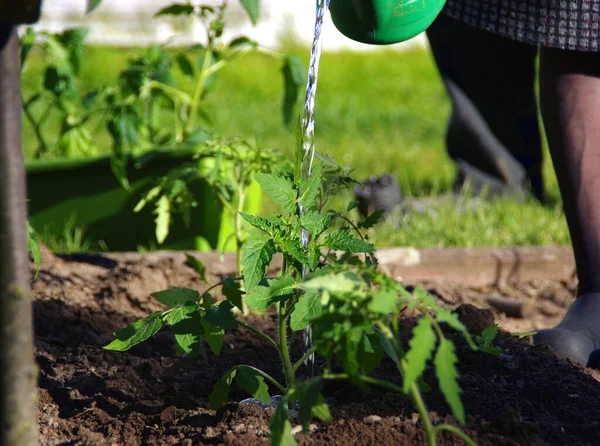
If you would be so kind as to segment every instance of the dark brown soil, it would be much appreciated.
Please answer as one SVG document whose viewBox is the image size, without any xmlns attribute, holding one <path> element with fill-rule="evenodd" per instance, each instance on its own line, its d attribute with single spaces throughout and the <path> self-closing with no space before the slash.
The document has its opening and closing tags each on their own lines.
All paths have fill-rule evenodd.
<svg viewBox="0 0 600 446">
<path fill-rule="evenodd" d="M 33 286 L 36 336 L 35 351 L 39 367 L 39 426 L 43 445 L 129 445 L 268 444 L 268 421 L 273 411 L 231 402 L 216 413 L 208 409 L 208 395 L 219 376 L 237 363 L 252 364 L 281 379 L 279 360 L 270 347 L 243 330 L 228 334 L 220 358 L 208 353 L 194 359 L 176 357 L 171 336 L 167 331 L 125 353 L 108 352 L 100 348 L 112 340 L 112 332 L 160 307 L 148 294 L 171 286 L 205 288 L 181 257 L 146 258 L 139 261 L 117 261 L 110 256 L 59 258 L 45 252 L 42 270 Z M 600 445 L 600 385 L 597 373 L 560 360 L 544 349 L 531 346 L 502 332 L 497 343 L 508 351 L 497 357 L 471 350 L 455 335 L 460 362 L 462 396 L 468 414 L 465 430 L 478 444 L 509 445 L 525 444 Z M 342 383 L 334 383 L 325 389 L 332 399 L 334 422 L 329 425 L 314 421 L 309 434 L 297 434 L 299 444 L 348 445 L 412 445 L 425 443 L 417 414 L 404 396 L 373 389 L 365 393 Z M 492 293 L 536 303 L 532 319 L 516 319 L 464 305 L 459 311 L 464 321 L 475 331 L 484 328 L 492 319 L 508 330 L 522 330 L 553 325 L 573 299 L 574 284 L 543 282 L 505 286 L 501 289 L 470 289 L 458 286 L 424 284 L 444 305 L 474 304 L 481 308 L 486 306 L 484 297 Z M 437 388 L 432 369 L 427 370 L 425 379 L 434 387 L 425 397 L 433 420 L 457 425 Z M 274 334 L 274 321 L 270 316 L 250 317 L 251 323 Z M 374 375 L 399 383 L 398 372 L 386 362 Z M 208 266 L 212 275 L 233 270 L 216 260 Z M 445 434 L 438 437 L 439 445 L 462 444 L 456 437 Z M 247 396 L 234 387 L 230 400 L 239 401 Z M 415 321 L 408 314 L 404 325 L 408 331 Z"/>
</svg>

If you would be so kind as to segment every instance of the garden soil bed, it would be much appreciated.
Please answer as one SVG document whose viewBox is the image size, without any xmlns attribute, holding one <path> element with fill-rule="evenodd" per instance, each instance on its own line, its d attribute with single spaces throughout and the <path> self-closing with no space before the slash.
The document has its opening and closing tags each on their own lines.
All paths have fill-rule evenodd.
<svg viewBox="0 0 600 446">
<path fill-rule="evenodd" d="M 208 396 L 216 380 L 234 364 L 252 364 L 282 379 L 278 358 L 268 345 L 242 329 L 228 334 L 220 358 L 207 353 L 195 358 L 181 358 L 173 353 L 173 341 L 168 331 L 162 331 L 151 340 L 125 353 L 103 351 L 115 330 L 162 307 L 148 294 L 173 286 L 205 289 L 183 257 L 140 256 L 136 259 L 120 256 L 90 256 L 58 257 L 44 251 L 43 265 L 33 288 L 35 316 L 35 353 L 39 368 L 39 426 L 42 445 L 129 445 L 268 444 L 268 423 L 272 412 L 254 405 L 230 403 L 216 412 L 208 410 Z M 479 444 L 507 445 L 522 444 L 600 445 L 600 376 L 596 371 L 584 369 L 553 356 L 545 348 L 532 346 L 525 340 L 517 340 L 503 330 L 497 343 L 507 351 L 498 357 L 470 350 L 458 335 L 448 332 L 457 344 L 464 402 L 468 416 L 464 430 Z M 364 392 L 343 383 L 333 383 L 324 388 L 332 404 L 333 424 L 313 423 L 310 433 L 296 435 L 299 444 L 348 445 L 411 445 L 424 443 L 424 435 L 415 412 L 406 397 L 372 388 Z M 405 285 L 427 287 L 442 304 L 458 309 L 464 322 L 476 332 L 493 320 L 506 330 L 517 331 L 553 326 L 574 298 L 575 283 L 539 281 L 477 288 L 424 282 Z M 425 397 L 432 419 L 457 425 L 437 388 L 433 371 L 428 368 L 425 378 L 434 388 Z M 511 318 L 502 313 L 486 310 L 488 295 L 508 297 L 533 310 L 524 313 L 528 318 Z M 206 256 L 210 279 L 233 271 L 233 262 L 218 262 L 218 256 Z M 275 335 L 274 319 L 269 315 L 248 317 L 249 322 Z M 386 361 L 374 375 L 399 383 L 398 372 Z M 445 434 L 438 437 L 439 444 L 462 444 L 457 438 Z M 231 401 L 241 401 L 247 395 L 232 387 Z M 407 332 L 414 324 L 414 317 L 406 313 L 404 322 Z M 298 355 L 301 342 L 292 345 Z"/>
</svg>

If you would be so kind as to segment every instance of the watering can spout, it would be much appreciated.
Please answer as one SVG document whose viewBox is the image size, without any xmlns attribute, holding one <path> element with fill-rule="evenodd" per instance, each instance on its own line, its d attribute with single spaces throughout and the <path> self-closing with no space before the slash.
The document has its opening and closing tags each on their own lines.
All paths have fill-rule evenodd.
<svg viewBox="0 0 600 446">
<path fill-rule="evenodd" d="M 330 0 L 330 9 L 333 23 L 340 32 L 351 39 L 362 43 L 383 45 L 397 43 L 411 39 L 426 30 L 440 13 L 446 0 Z"/>
</svg>

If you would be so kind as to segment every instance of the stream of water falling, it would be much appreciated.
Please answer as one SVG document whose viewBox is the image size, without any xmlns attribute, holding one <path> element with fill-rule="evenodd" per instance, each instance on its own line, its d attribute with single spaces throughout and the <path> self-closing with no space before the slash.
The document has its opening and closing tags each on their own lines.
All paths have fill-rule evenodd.
<svg viewBox="0 0 600 446">
<path fill-rule="evenodd" d="M 324 20 L 324 16 L 328 9 L 330 0 L 317 0 L 317 9 L 313 43 L 310 57 L 306 95 L 303 112 L 302 126 L 301 130 L 302 142 L 301 147 L 303 152 L 301 162 L 301 174 L 303 178 L 307 178 L 311 175 L 315 152 L 315 126 L 314 113 L 319 63 L 321 52 L 321 34 Z M 240 402 L 240 404 L 256 404 L 262 407 L 268 408 L 269 407 L 276 408 L 281 401 L 281 395 L 272 396 L 270 405 L 262 402 L 254 398 L 249 398 Z M 305 352 L 311 349 L 313 344 L 312 337 L 312 330 L 310 326 L 304 331 L 304 346 Z M 310 377 L 314 376 L 314 353 L 306 360 L 307 374 Z M 302 234 L 302 246 L 307 247 L 309 240 L 309 233 L 303 229 Z M 308 273 L 308 268 L 303 265 L 303 276 Z M 302 213 L 303 209 L 299 205 L 299 212 Z"/>
<path fill-rule="evenodd" d="M 305 100 L 303 112 L 301 134 L 302 138 L 301 149 L 303 152 L 301 162 L 301 172 L 302 178 L 307 178 L 312 174 L 312 170 L 315 152 L 315 100 L 317 87 L 319 64 L 321 53 L 322 43 L 321 39 L 324 17 L 328 9 L 330 0 L 317 0 L 316 17 L 313 42 L 311 51 Z M 304 332 L 304 347 L 305 353 L 313 347 L 312 333 L 312 329 L 309 325 Z M 310 377 L 314 376 L 314 353 L 304 362 L 307 369 L 307 375 Z M 302 245 L 304 248 L 308 245 L 309 239 L 309 235 L 307 231 L 302 229 Z M 303 268 L 303 275 L 308 274 L 308 270 L 305 265 Z M 301 205 L 298 212 L 303 213 Z"/>
</svg>

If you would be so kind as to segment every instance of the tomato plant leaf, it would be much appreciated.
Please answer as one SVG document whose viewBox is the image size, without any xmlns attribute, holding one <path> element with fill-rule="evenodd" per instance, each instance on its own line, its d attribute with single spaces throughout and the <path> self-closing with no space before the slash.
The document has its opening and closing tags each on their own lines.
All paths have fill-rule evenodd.
<svg viewBox="0 0 600 446">
<path fill-rule="evenodd" d="M 185 54 L 182 53 L 177 55 L 175 59 L 177 63 L 179 68 L 183 74 L 189 78 L 193 78 L 194 74 L 194 67 Z"/>
<path fill-rule="evenodd" d="M 186 253 L 186 257 L 188 265 L 199 275 L 199 277 L 203 282 L 208 283 L 206 276 L 206 269 L 204 264 L 196 257 L 190 254 Z"/>
<path fill-rule="evenodd" d="M 276 226 L 275 226 L 274 222 L 263 217 L 249 214 L 243 212 L 239 212 L 240 216 L 249 223 L 253 226 L 263 231 L 272 236 L 274 234 Z"/>
<path fill-rule="evenodd" d="M 175 287 L 171 289 L 153 293 L 151 293 L 151 296 L 168 307 L 172 308 L 190 303 L 196 303 L 199 299 L 199 293 L 195 290 L 184 288 L 179 288 Z"/>
<path fill-rule="evenodd" d="M 277 408 L 270 422 L 270 432 L 271 446 L 296 446 L 297 443 L 293 435 L 286 402 L 282 401 Z"/>
<path fill-rule="evenodd" d="M 281 175 L 271 174 L 259 173 L 254 176 L 255 181 L 259 184 L 263 191 L 272 197 L 275 202 L 281 206 L 282 210 L 293 214 L 296 210 L 296 191 L 291 181 Z"/>
<path fill-rule="evenodd" d="M 305 254 L 302 249 L 299 239 L 286 238 L 279 243 L 284 253 L 289 255 L 301 264 L 305 264 L 307 261 Z"/>
<path fill-rule="evenodd" d="M 353 253 L 371 253 L 375 251 L 374 246 L 352 236 L 347 230 L 343 229 L 344 230 L 339 230 L 327 236 L 325 240 L 325 243 L 327 247 L 333 250 L 343 251 Z"/>
<path fill-rule="evenodd" d="M 332 293 L 346 294 L 351 292 L 361 285 L 361 279 L 351 272 L 344 272 L 340 273 L 329 273 L 316 275 L 307 279 L 302 283 L 302 287 L 307 290 L 326 290 Z"/>
<path fill-rule="evenodd" d="M 454 344 L 449 340 L 442 337 L 434 359 L 434 364 L 440 387 L 440 388 L 454 415 L 461 424 L 464 424 L 465 418 L 464 408 L 460 396 L 461 390 L 458 383 L 458 372 L 455 365 L 458 361 L 455 351 Z"/>
<path fill-rule="evenodd" d="M 270 264 L 272 257 L 275 252 L 275 248 L 271 240 L 261 239 L 249 239 L 243 246 L 243 252 L 241 262 L 243 269 L 242 273 L 244 278 L 244 285 L 247 293 L 258 285 L 265 275 L 267 266 Z"/>
<path fill-rule="evenodd" d="M 331 415 L 327 406 L 321 393 L 322 383 L 322 379 L 319 377 L 315 378 L 311 378 L 301 385 L 301 394 L 298 400 L 298 404 L 299 408 L 298 413 L 298 419 L 303 428 L 303 431 L 307 433 L 309 430 L 309 426 L 312 414 L 316 412 L 316 416 L 324 421 L 331 421 Z"/>
<path fill-rule="evenodd" d="M 315 204 L 320 191 L 321 183 L 321 167 L 317 164 L 313 170 L 310 176 L 306 179 L 301 179 L 300 184 L 300 195 L 298 200 L 304 209 L 309 209 Z"/>
<path fill-rule="evenodd" d="M 194 10 L 193 5 L 189 4 L 179 4 L 175 3 L 158 11 L 154 16 L 155 17 L 166 15 L 189 15 L 193 14 Z"/>
<path fill-rule="evenodd" d="M 205 320 L 211 324 L 214 328 L 233 329 L 238 327 L 236 316 L 232 311 L 233 305 L 230 301 L 220 301 L 214 306 L 206 311 Z"/>
<path fill-rule="evenodd" d="M 328 229 L 331 223 L 331 215 L 322 215 L 316 212 L 310 211 L 304 211 L 300 216 L 300 225 L 309 232 L 317 239 L 324 231 Z"/>
<path fill-rule="evenodd" d="M 365 334 L 362 343 L 363 343 L 362 347 L 358 352 L 358 359 L 365 374 L 368 375 L 374 371 L 380 364 L 384 356 L 384 350 L 378 337 L 374 334 Z"/>
<path fill-rule="evenodd" d="M 154 212 L 156 215 L 155 224 L 156 222 L 156 227 L 155 232 L 158 243 L 161 244 L 165 241 L 169 233 L 169 229 L 171 216 L 171 203 L 167 196 L 163 195 L 159 199 L 156 204 L 156 208 Z"/>
<path fill-rule="evenodd" d="M 300 58 L 295 55 L 286 55 L 284 59 L 284 63 L 282 67 L 282 72 L 284 79 L 284 93 L 282 105 L 282 109 L 284 124 L 287 128 L 293 123 L 294 109 L 299 99 L 302 88 L 306 83 L 306 70 Z"/>
<path fill-rule="evenodd" d="M 380 209 L 375 211 L 366 217 L 362 222 L 358 223 L 358 228 L 368 229 L 376 225 L 381 219 L 385 211 L 384 209 Z"/>
<path fill-rule="evenodd" d="M 274 303 L 285 299 L 294 294 L 298 286 L 293 278 L 288 276 L 289 277 L 280 277 L 267 280 L 268 286 L 259 286 L 251 293 L 246 296 L 246 303 L 252 308 L 259 310 L 266 310 Z"/>
<path fill-rule="evenodd" d="M 151 337 L 163 327 L 162 312 L 157 311 L 145 318 L 137 321 L 114 333 L 116 339 L 106 346 L 103 349 L 115 351 L 125 351 Z"/>
<path fill-rule="evenodd" d="M 215 355 L 219 355 L 221 350 L 224 339 L 225 334 L 224 329 L 220 328 L 216 328 L 211 325 L 208 321 L 202 320 L 201 324 L 203 329 L 204 335 L 204 339 L 209 346 L 211 350 Z"/>
<path fill-rule="evenodd" d="M 321 296 L 316 290 L 308 290 L 300 296 L 291 315 L 290 324 L 291 329 L 295 331 L 301 330 L 305 328 L 309 325 L 311 320 L 317 317 L 322 313 Z"/>
<path fill-rule="evenodd" d="M 141 211 L 148 203 L 149 202 L 153 200 L 159 195 L 163 188 L 159 185 L 152 188 L 144 195 L 136 205 L 133 212 L 137 213 Z"/>
<path fill-rule="evenodd" d="M 87 0 L 86 7 L 86 14 L 88 14 L 95 10 L 100 4 L 103 1 L 101 0 Z"/>
<path fill-rule="evenodd" d="M 260 5 L 259 0 L 240 0 L 240 1 L 247 13 L 253 25 L 257 23 L 259 16 Z"/>
<path fill-rule="evenodd" d="M 243 310 L 243 306 L 242 299 L 244 292 L 240 288 L 240 282 L 233 280 L 233 276 L 229 276 L 222 280 L 222 292 L 225 297 L 236 307 L 241 310 Z"/>
<path fill-rule="evenodd" d="M 263 376 L 254 368 L 247 366 L 239 366 L 236 378 L 237 384 L 254 398 L 266 404 L 270 404 L 271 398 L 268 391 L 268 387 L 264 380 Z"/>
<path fill-rule="evenodd" d="M 237 367 L 235 367 L 223 375 L 215 385 L 209 397 L 210 407 L 213 410 L 217 410 L 224 403 L 228 400 L 229 388 L 231 384 L 237 373 Z"/>
<path fill-rule="evenodd" d="M 410 348 L 406 355 L 406 368 L 403 380 L 403 391 L 408 394 L 412 385 L 421 377 L 425 369 L 427 361 L 431 358 L 436 342 L 437 337 L 433 328 L 430 316 L 425 316 L 419 320 L 413 331 L 413 335 L 409 344 Z"/>
<path fill-rule="evenodd" d="M 397 305 L 397 296 L 395 292 L 391 290 L 383 289 L 373 293 L 372 298 L 368 305 L 368 309 L 373 312 L 383 314 L 389 314 L 393 312 Z"/>
<path fill-rule="evenodd" d="M 165 320 L 171 326 L 171 330 L 174 335 L 176 342 L 181 351 L 191 355 L 195 355 L 199 353 L 200 346 L 204 331 L 201 324 L 202 320 L 202 315 L 201 308 L 197 304 L 193 304 L 175 308 L 167 314 Z"/>
<path fill-rule="evenodd" d="M 319 265 L 320 260 L 321 256 L 321 250 L 319 244 L 314 244 L 309 245 L 309 249 L 306 266 L 313 272 Z"/>
</svg>

